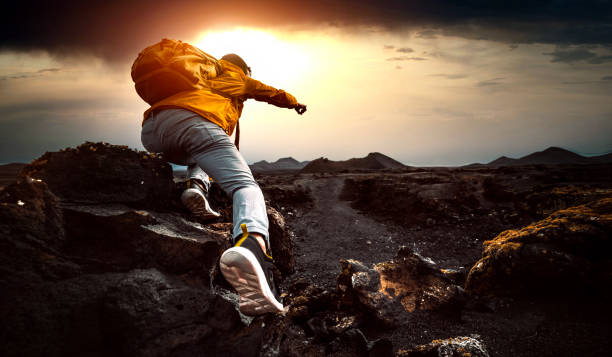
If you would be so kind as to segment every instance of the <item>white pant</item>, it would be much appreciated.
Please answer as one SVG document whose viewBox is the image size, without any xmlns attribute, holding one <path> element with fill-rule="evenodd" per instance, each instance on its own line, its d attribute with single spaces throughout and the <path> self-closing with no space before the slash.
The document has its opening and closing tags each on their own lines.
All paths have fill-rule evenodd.
<svg viewBox="0 0 612 357">
<path fill-rule="evenodd" d="M 145 148 L 151 152 L 161 152 L 167 160 L 173 163 L 183 165 L 189 165 L 189 177 L 198 178 L 208 185 L 208 174 L 233 198 L 233 237 L 242 236 L 241 225 L 245 223 L 249 232 L 260 233 L 268 240 L 268 221 L 264 197 L 246 162 L 226 133 L 217 125 L 192 112 L 182 109 L 164 109 L 150 115 L 144 123 L 141 134 L 141 140 Z"/>
</svg>

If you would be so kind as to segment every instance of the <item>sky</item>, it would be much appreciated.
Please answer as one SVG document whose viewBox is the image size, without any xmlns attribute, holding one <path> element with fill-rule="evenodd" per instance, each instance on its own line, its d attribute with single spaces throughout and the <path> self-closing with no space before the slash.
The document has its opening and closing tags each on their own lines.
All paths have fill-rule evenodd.
<svg viewBox="0 0 612 357">
<path fill-rule="evenodd" d="M 291 156 L 301 161 L 324 157 L 338 161 L 378 151 L 411 166 L 459 165 L 491 161 L 500 156 L 519 157 L 556 145 L 587 156 L 612 152 L 612 1 L 447 1 L 355 1 L 230 1 L 31 1 L 3 5 L 0 24 L 0 163 L 28 162 L 45 153 L 91 141 L 102 141 L 142 150 L 139 133 L 143 113 L 149 106 L 136 95 L 130 75 L 131 64 L 141 49 L 164 38 L 181 39 L 216 57 L 232 52 L 240 54 L 253 70 L 253 78 L 287 91 L 309 107 L 304 115 L 252 100 L 246 101 L 241 120 L 241 152 L 249 163 Z"/>
</svg>

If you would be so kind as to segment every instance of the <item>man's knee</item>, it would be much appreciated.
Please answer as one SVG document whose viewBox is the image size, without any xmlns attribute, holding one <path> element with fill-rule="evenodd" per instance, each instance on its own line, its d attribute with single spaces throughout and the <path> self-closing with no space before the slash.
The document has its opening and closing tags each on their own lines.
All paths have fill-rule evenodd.
<svg viewBox="0 0 612 357">
<path fill-rule="evenodd" d="M 250 195 L 255 194 L 259 194 L 263 195 L 263 194 L 259 185 L 254 181 L 251 181 L 247 182 L 243 182 L 238 185 L 230 190 L 232 198 L 237 192 L 242 190 L 241 194 L 245 194 L 249 193 Z"/>
</svg>

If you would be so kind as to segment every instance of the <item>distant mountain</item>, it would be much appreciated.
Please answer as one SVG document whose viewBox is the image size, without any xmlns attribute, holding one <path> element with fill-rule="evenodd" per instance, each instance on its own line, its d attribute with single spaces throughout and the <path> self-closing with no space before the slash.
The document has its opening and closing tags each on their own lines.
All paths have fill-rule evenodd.
<svg viewBox="0 0 612 357">
<path fill-rule="evenodd" d="M 344 161 L 333 161 L 326 158 L 320 158 L 312 161 L 300 171 L 304 173 L 325 172 L 337 172 L 345 170 L 366 169 L 371 170 L 402 168 L 406 166 L 403 164 L 387 156 L 377 152 L 368 154 L 365 158 L 354 158 Z"/>
<path fill-rule="evenodd" d="M 567 164 L 581 164 L 604 163 L 612 163 L 612 154 L 608 154 L 594 157 L 585 157 L 565 149 L 557 147 L 550 147 L 545 150 L 533 153 L 517 159 L 510 158 L 503 156 L 486 164 L 488 166 L 493 166 L 497 167 L 504 166 L 531 165 L 542 164 L 546 165 Z"/>
<path fill-rule="evenodd" d="M 309 161 L 300 162 L 291 157 L 287 157 L 285 158 L 281 158 L 274 162 L 270 163 L 265 160 L 259 161 L 249 166 L 253 173 L 264 173 L 285 172 L 296 171 L 300 170 L 307 165 Z"/>
</svg>

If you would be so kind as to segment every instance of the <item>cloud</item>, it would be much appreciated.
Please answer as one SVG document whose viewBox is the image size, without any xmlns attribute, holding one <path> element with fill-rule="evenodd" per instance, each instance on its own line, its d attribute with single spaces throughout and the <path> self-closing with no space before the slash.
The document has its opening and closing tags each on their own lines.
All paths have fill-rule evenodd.
<svg viewBox="0 0 612 357">
<path fill-rule="evenodd" d="M 424 39 L 436 39 L 437 37 L 437 32 L 432 30 L 426 30 L 424 31 L 418 32 L 416 35 L 416 37 Z"/>
<path fill-rule="evenodd" d="M 453 80 L 454 79 L 460 79 L 465 78 L 468 76 L 464 74 L 433 74 L 430 76 L 435 77 L 440 77 Z"/>
<path fill-rule="evenodd" d="M 43 69 L 33 72 L 23 72 L 11 74 L 0 76 L 0 81 L 12 80 L 19 79 L 23 79 L 35 77 L 39 77 L 43 75 L 43 73 L 54 72 L 62 71 L 61 70 L 61 68 L 45 68 L 47 69 Z"/>
<path fill-rule="evenodd" d="M 385 45 L 384 44 L 383 49 L 387 50 L 391 50 L 395 48 L 395 46 L 391 45 Z"/>
<path fill-rule="evenodd" d="M 37 71 L 37 73 L 53 72 L 57 72 L 61 70 L 61 68 L 45 68 L 47 69 L 42 69 Z"/>
<path fill-rule="evenodd" d="M 492 79 L 486 80 L 478 82 L 476 85 L 478 87 L 496 86 L 504 83 L 500 82 L 506 78 L 494 78 Z"/>
<path fill-rule="evenodd" d="M 603 81 L 612 81 L 612 75 L 608 76 L 605 76 L 600 79 Z"/>
<path fill-rule="evenodd" d="M 410 53 L 415 51 L 411 48 L 405 47 L 401 47 L 403 48 L 399 48 L 395 51 L 397 52 L 404 53 Z"/>
<path fill-rule="evenodd" d="M 553 52 L 545 53 L 543 54 L 546 55 L 552 56 L 551 62 L 560 62 L 569 63 L 586 60 L 590 60 L 597 56 L 596 54 L 587 49 L 579 48 L 580 49 L 560 50 L 558 49 Z"/>
<path fill-rule="evenodd" d="M 428 59 L 421 57 L 400 56 L 397 56 L 399 57 L 392 57 L 385 59 L 388 61 L 423 61 Z"/>
<path fill-rule="evenodd" d="M 564 63 L 571 63 L 583 61 L 592 64 L 600 64 L 608 62 L 612 62 L 612 55 L 599 55 L 589 49 L 585 48 L 576 48 L 566 49 L 558 48 L 552 52 L 544 53 L 544 55 L 552 56 L 551 62 L 555 63 L 559 62 Z"/>
<path fill-rule="evenodd" d="M 160 0 L 136 0 L 132 1 L 106 0 L 68 0 L 57 2 L 42 0 L 32 0 L 25 2 L 12 1 L 3 7 L 0 24 L 0 49 L 27 50 L 46 50 L 58 56 L 87 52 L 110 60 L 133 58 L 141 48 L 164 37 L 192 38 L 205 29 L 230 25 L 266 27 L 318 28 L 322 25 L 332 25 L 349 28 L 353 26 L 373 26 L 389 31 L 415 31 L 418 38 L 433 39 L 442 34 L 474 39 L 485 39 L 510 43 L 591 44 L 612 46 L 611 5 L 609 1 L 587 0 L 507 2 L 499 0 L 458 2 L 450 0 L 406 1 L 337 0 L 308 2 L 293 0 L 263 0 L 255 2 L 248 0 L 179 0 L 171 2 Z"/>
<path fill-rule="evenodd" d="M 594 64 L 601 64 L 609 62 L 612 62 L 612 55 L 606 55 L 604 56 L 598 56 L 588 61 L 589 63 Z"/>
</svg>

